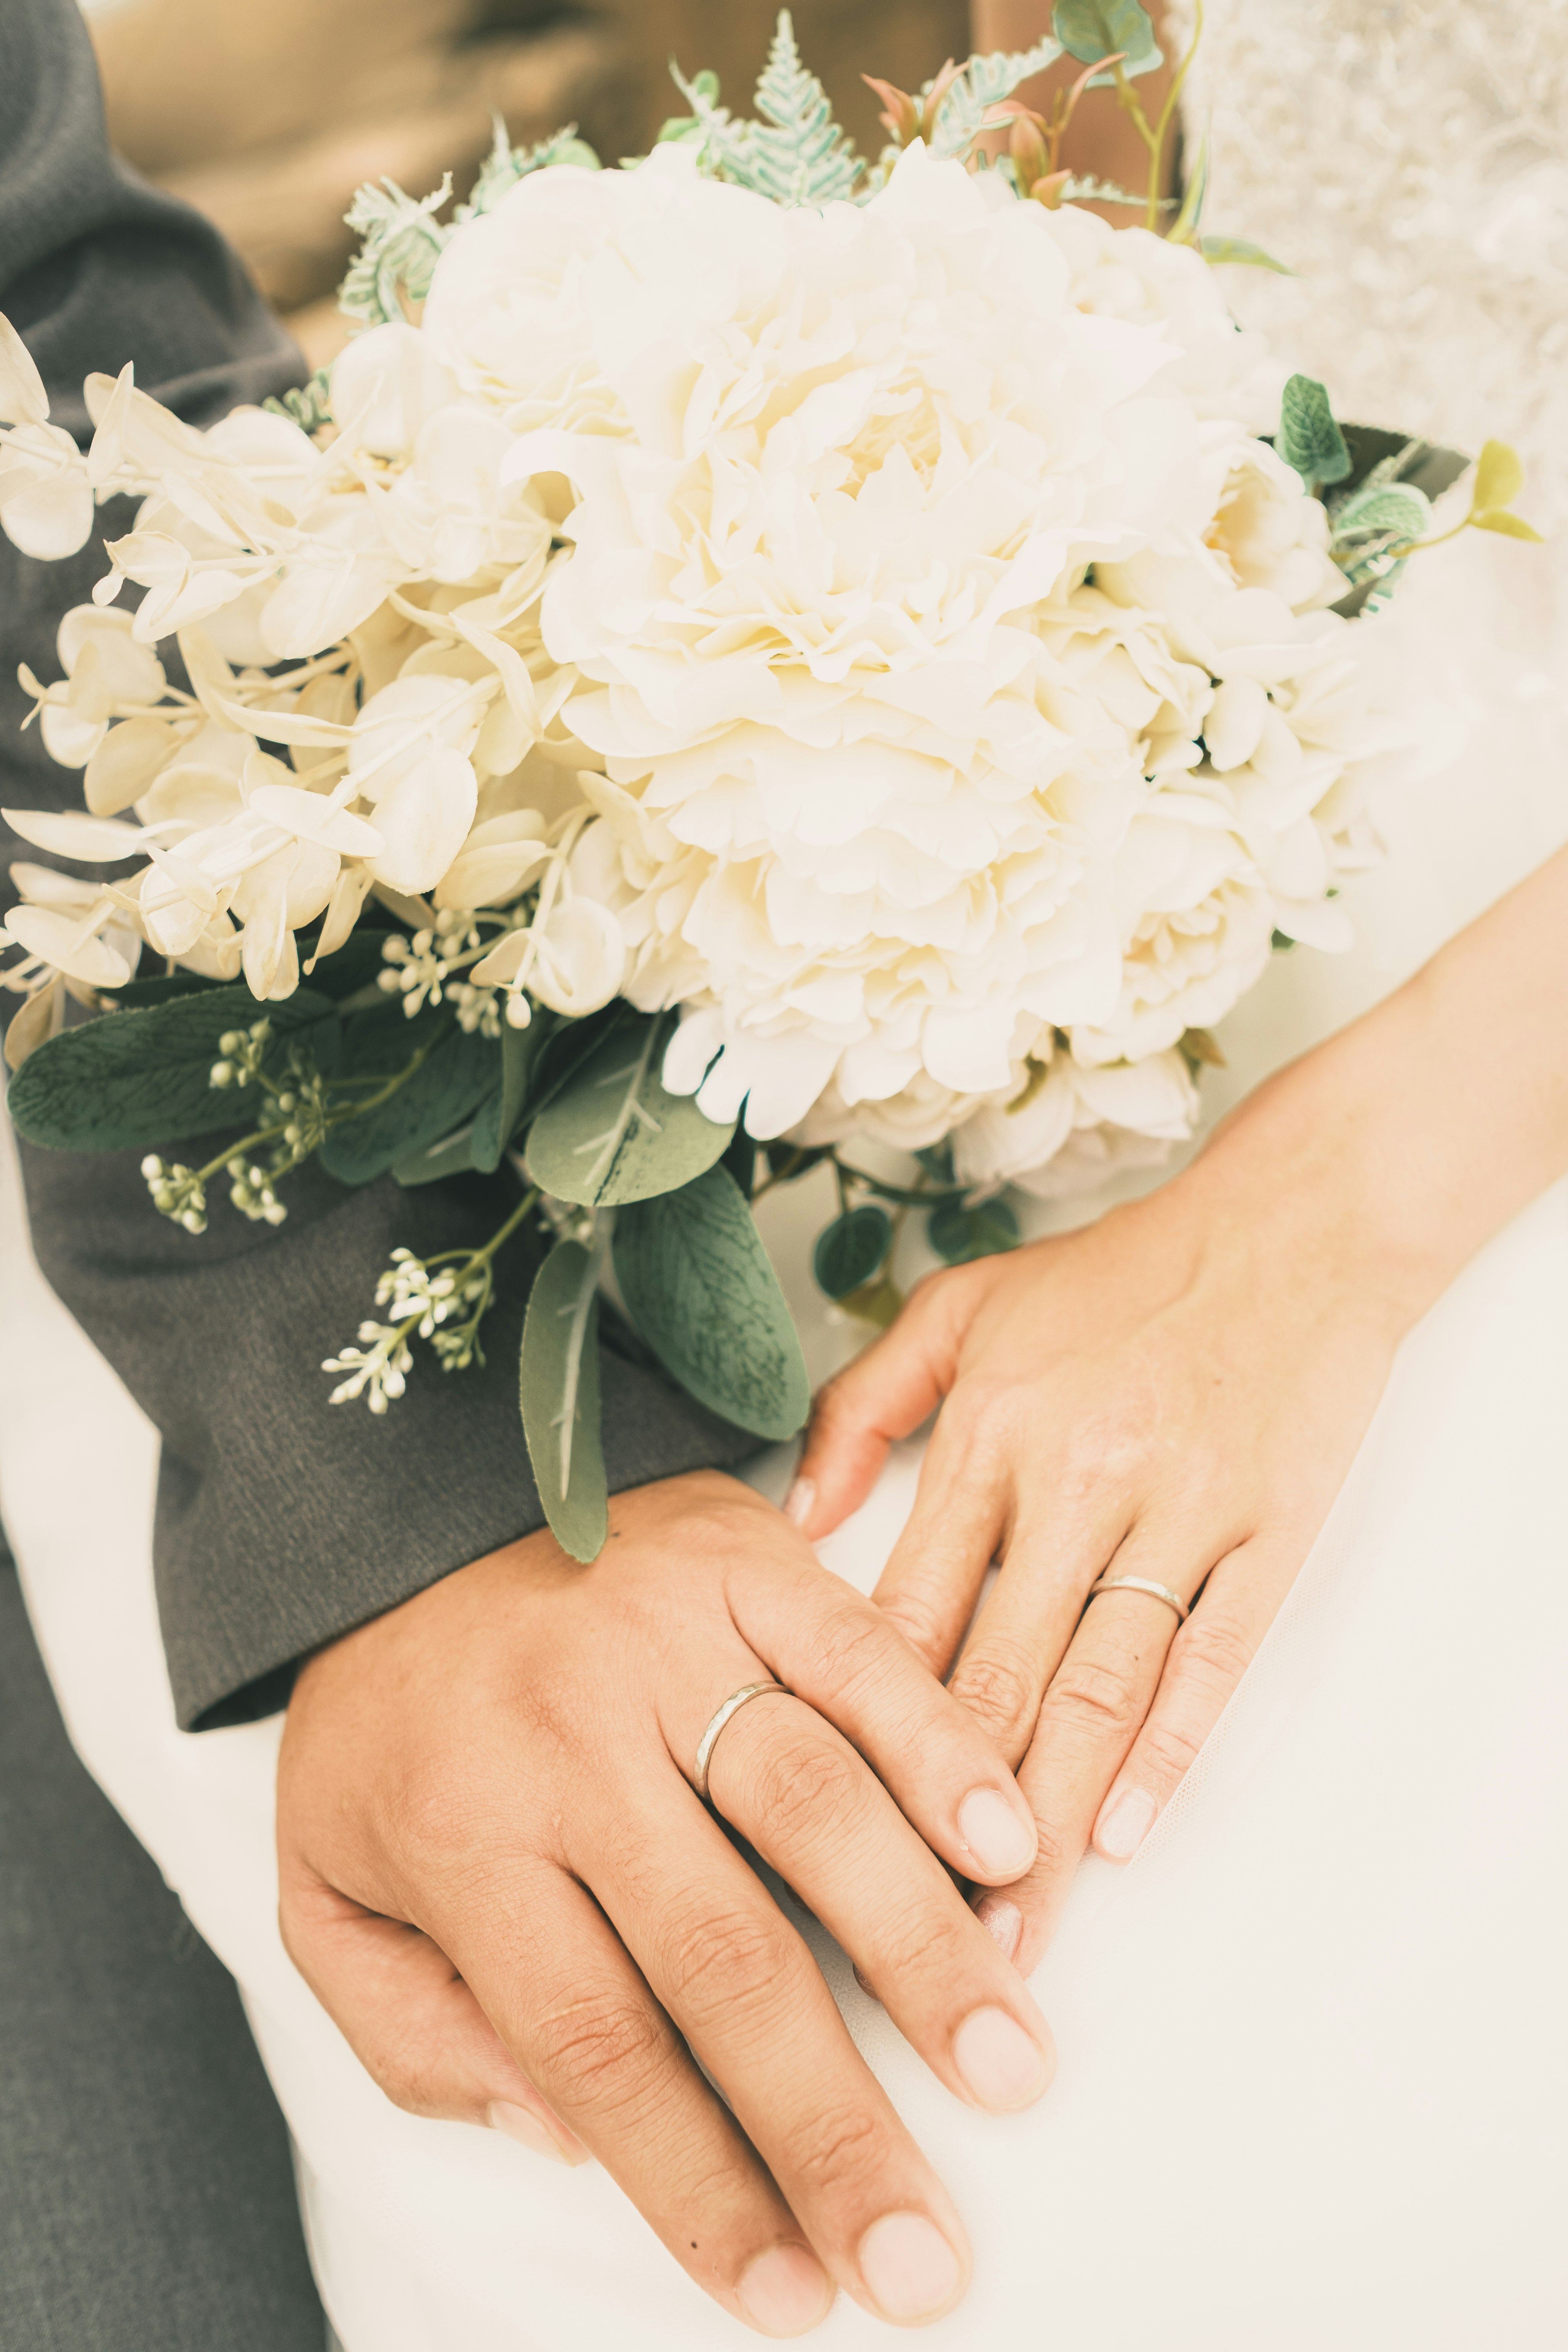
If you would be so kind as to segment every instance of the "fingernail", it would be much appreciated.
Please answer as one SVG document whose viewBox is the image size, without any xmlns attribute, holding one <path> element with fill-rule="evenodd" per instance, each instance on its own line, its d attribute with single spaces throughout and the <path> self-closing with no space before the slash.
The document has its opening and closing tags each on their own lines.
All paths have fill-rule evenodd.
<svg viewBox="0 0 1568 2352">
<path fill-rule="evenodd" d="M 1101 1853 L 1115 1860 L 1131 1859 L 1152 1825 L 1159 1808 L 1153 1796 L 1146 1791 L 1133 1789 L 1124 1791 L 1102 1814 L 1096 1827 L 1093 1843 Z"/>
<path fill-rule="evenodd" d="M 1008 2111 L 1032 2104 L 1046 2089 L 1050 2072 L 1045 2054 L 1015 2019 L 998 2007 L 985 2007 L 970 2013 L 959 2026 L 953 2039 L 953 2057 L 959 2072 L 975 2101 L 988 2109 Z"/>
<path fill-rule="evenodd" d="M 557 2139 L 541 2118 L 531 2111 L 516 2103 L 498 2100 L 490 2103 L 486 2112 L 489 2125 L 539 2155 L 573 2168 L 588 2160 L 587 2154 L 574 2139 L 568 2144 Z"/>
<path fill-rule="evenodd" d="M 816 1482 L 808 1478 L 797 1477 L 791 1486 L 783 1507 L 784 1515 L 795 1526 L 804 1528 L 811 1517 L 816 1496 Z"/>
<path fill-rule="evenodd" d="M 926 2217 L 914 2212 L 896 2212 L 880 2217 L 863 2235 L 858 2254 L 864 2285 L 882 2316 L 893 2321 L 914 2321 L 935 2317 L 955 2299 L 963 2278 L 961 2262 L 945 2238 Z"/>
<path fill-rule="evenodd" d="M 990 1896 L 976 1906 L 976 1916 L 1006 1958 L 1013 1959 L 1018 1948 L 1023 1921 L 1021 1910 L 1016 1905 L 1001 1897 Z"/>
<path fill-rule="evenodd" d="M 737 2291 L 744 2314 L 761 2332 L 777 2336 L 796 2336 L 815 2327 L 826 2315 L 835 2294 L 831 2280 L 806 2246 L 781 2243 L 757 2257 L 742 2275 Z"/>
<path fill-rule="evenodd" d="M 973 1789 L 959 1806 L 957 1819 L 960 1834 L 980 1871 L 985 1875 L 1009 1879 L 1022 1875 L 1034 1859 L 1035 1843 L 1031 1831 L 1001 1794 L 992 1788 Z"/>
</svg>

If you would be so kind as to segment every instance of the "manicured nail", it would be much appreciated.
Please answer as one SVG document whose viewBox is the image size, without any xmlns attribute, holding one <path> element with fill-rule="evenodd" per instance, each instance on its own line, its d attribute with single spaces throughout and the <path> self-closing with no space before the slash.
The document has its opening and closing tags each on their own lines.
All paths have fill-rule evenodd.
<svg viewBox="0 0 1568 2352">
<path fill-rule="evenodd" d="M 758 2256 L 742 2275 L 737 2293 L 747 2319 L 763 2333 L 780 2337 L 798 2336 L 818 2325 L 827 2313 L 834 2297 L 833 2283 L 808 2248 L 798 2244 L 781 2244 Z"/>
<path fill-rule="evenodd" d="M 1094 1846 L 1105 1856 L 1119 1861 L 1130 1859 L 1145 1838 L 1159 1811 L 1154 1797 L 1147 1791 L 1130 1788 L 1105 1810 L 1097 1824 L 1093 1840 Z"/>
<path fill-rule="evenodd" d="M 957 1819 L 960 1834 L 981 1874 L 1009 1880 L 1024 1874 L 1035 1857 L 1035 1840 L 1030 1829 L 997 1790 L 988 1788 L 973 1789 L 959 1806 Z"/>
<path fill-rule="evenodd" d="M 797 1477 L 791 1486 L 783 1507 L 785 1517 L 797 1527 L 804 1528 L 811 1517 L 816 1496 L 816 1482 L 808 1478 Z"/>
<path fill-rule="evenodd" d="M 1022 1912 L 1016 1905 L 1001 1896 L 987 1896 L 976 1908 L 976 1916 L 1007 1958 L 1012 1959 L 1018 1949 L 1023 1922 Z"/>
<path fill-rule="evenodd" d="M 1051 2071 L 1046 2055 L 1016 2020 L 999 2007 L 985 2007 L 973 2012 L 962 2021 L 953 2038 L 953 2057 L 959 2072 L 976 2103 L 991 2110 L 1011 2111 L 1033 2103 L 1046 2089 Z"/>
<path fill-rule="evenodd" d="M 556 2138 L 540 2116 L 517 2103 L 498 2100 L 490 2103 L 486 2112 L 489 2125 L 537 2154 L 573 2168 L 588 2161 L 587 2152 L 574 2139 L 568 2143 Z"/>
<path fill-rule="evenodd" d="M 894 2322 L 932 2319 L 947 2308 L 959 2293 L 963 2273 L 957 2254 L 931 2221 L 917 2212 L 896 2212 L 881 2216 L 863 2235 L 858 2253 L 864 2285 L 882 2316 Z"/>
</svg>

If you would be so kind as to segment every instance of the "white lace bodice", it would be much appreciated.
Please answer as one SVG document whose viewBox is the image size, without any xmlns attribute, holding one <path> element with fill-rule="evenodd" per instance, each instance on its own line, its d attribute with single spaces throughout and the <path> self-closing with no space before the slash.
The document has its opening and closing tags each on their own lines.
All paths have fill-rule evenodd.
<svg viewBox="0 0 1568 2352">
<path fill-rule="evenodd" d="M 1472 453 L 1489 435 L 1514 443 L 1531 476 L 1521 509 L 1542 525 L 1568 526 L 1568 0 L 1206 0 L 1206 31 L 1186 99 L 1188 151 L 1208 123 L 1213 169 L 1205 226 L 1253 239 L 1301 274 L 1294 280 L 1240 267 L 1224 272 L 1237 318 L 1264 328 L 1292 362 L 1330 383 L 1342 414 L 1417 431 Z M 1173 39 L 1190 24 L 1191 0 L 1173 0 L 1167 17 Z"/>
</svg>

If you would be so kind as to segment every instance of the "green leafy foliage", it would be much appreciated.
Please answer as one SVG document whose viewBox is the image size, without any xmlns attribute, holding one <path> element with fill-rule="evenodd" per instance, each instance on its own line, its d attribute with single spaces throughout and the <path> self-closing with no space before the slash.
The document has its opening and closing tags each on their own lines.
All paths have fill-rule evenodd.
<svg viewBox="0 0 1568 2352">
<path fill-rule="evenodd" d="M 470 1120 L 450 1134 L 429 1145 L 421 1147 L 394 1162 L 391 1171 L 395 1181 L 404 1188 L 413 1188 L 473 1171 L 476 1165 L 473 1154 L 475 1122 Z"/>
<path fill-rule="evenodd" d="M 451 231 L 432 217 L 451 195 L 451 177 L 447 173 L 439 189 L 421 200 L 413 199 L 389 178 L 360 186 L 344 217 L 348 226 L 363 234 L 363 241 L 339 289 L 338 310 L 364 329 L 404 318 L 404 300 L 421 302 L 428 290 L 435 266 Z"/>
<path fill-rule="evenodd" d="M 968 1208 L 959 1201 L 946 1202 L 932 1211 L 927 1221 L 927 1236 L 932 1250 L 949 1265 L 963 1264 L 1018 1246 L 1021 1236 L 1016 1215 L 1004 1198 L 995 1196 Z"/>
<path fill-rule="evenodd" d="M 602 1449 L 597 1308 L 598 1255 L 570 1240 L 558 1242 L 537 1276 L 530 1295 L 520 1358 L 520 1405 L 530 1459 L 547 1518 L 557 1541 L 570 1556 L 586 1564 L 597 1556 L 607 1535 L 607 1485 Z"/>
<path fill-rule="evenodd" d="M 841 1300 L 871 1282 L 886 1261 L 893 1241 L 893 1223 L 884 1209 L 874 1203 L 865 1203 L 837 1217 L 816 1236 L 813 1262 L 815 1277 L 819 1287 L 832 1299 Z"/>
<path fill-rule="evenodd" d="M 1510 509 L 1524 486 L 1525 475 L 1522 461 L 1509 445 L 1488 439 L 1478 460 L 1468 523 L 1471 527 L 1537 543 L 1542 535 Z"/>
<path fill-rule="evenodd" d="M 937 161 L 966 156 L 990 110 L 1010 96 L 1020 83 L 1054 64 L 1062 54 L 1062 44 L 1053 36 L 1047 36 L 1026 51 L 1013 53 L 998 52 L 972 57 L 949 87 L 932 127 L 929 151 Z"/>
<path fill-rule="evenodd" d="M 160 1003 L 113 1013 L 66 1032 L 36 1049 L 9 1086 L 8 1106 L 18 1130 L 37 1145 L 82 1152 L 152 1145 L 241 1125 L 251 1107 L 250 1099 L 210 1086 L 223 1033 L 252 1024 L 264 1011 L 272 1031 L 265 1060 L 268 1068 L 285 1060 L 289 1043 L 336 1021 L 331 1001 L 305 989 L 264 1009 L 242 984 L 175 995 Z"/>
<path fill-rule="evenodd" d="M 1486 531 L 1499 533 L 1533 543 L 1542 543 L 1542 535 L 1522 518 L 1510 511 L 1500 510 L 1476 512 L 1468 519 L 1472 527 Z"/>
<path fill-rule="evenodd" d="M 521 1122 L 526 1107 L 534 1072 L 550 1033 L 549 1018 L 540 1015 L 524 1029 L 503 1026 L 500 1041 L 500 1079 L 480 1107 L 471 1130 L 473 1166 L 486 1171 L 494 1171 Z"/>
<path fill-rule="evenodd" d="M 800 1429 L 810 1405 L 809 1382 L 795 1328 L 747 1205 L 728 1172 L 715 1165 L 679 1190 L 619 1209 L 615 1223 L 612 1256 L 620 1290 L 636 1328 L 678 1382 L 710 1409 L 765 1440 L 783 1440 Z"/>
<path fill-rule="evenodd" d="M 470 1116 L 497 1082 L 499 1047 L 477 1034 L 467 1035 L 455 1027 L 444 1008 L 406 1020 L 396 1003 L 352 1017 L 344 1027 L 344 1074 L 396 1076 L 422 1052 L 424 1058 L 384 1100 L 330 1129 L 318 1155 L 322 1167 L 340 1181 L 353 1185 L 367 1183 L 444 1138 Z"/>
<path fill-rule="evenodd" d="M 1149 73 L 1163 61 L 1151 18 L 1137 0 L 1058 0 L 1052 16 L 1055 33 L 1063 49 L 1085 64 L 1123 52 L 1122 69 L 1129 78 Z M 1096 79 L 1109 81 L 1110 76 Z"/>
<path fill-rule="evenodd" d="M 826 92 L 800 58 L 789 10 L 780 10 L 767 62 L 753 96 L 761 121 L 736 120 L 718 101 L 718 79 L 707 72 L 688 80 L 672 63 L 671 75 L 693 110 L 690 115 L 665 124 L 659 138 L 684 140 L 700 147 L 703 170 L 784 205 L 824 205 L 850 197 L 865 167 L 849 140 L 835 121 Z"/>
<path fill-rule="evenodd" d="M 1279 456 L 1300 474 L 1309 486 L 1342 481 L 1350 472 L 1352 460 L 1345 438 L 1333 416 L 1327 389 L 1319 382 L 1298 373 L 1289 379 L 1282 395 L 1280 424 L 1275 444 Z"/>
<path fill-rule="evenodd" d="M 1202 236 L 1197 241 L 1199 249 L 1206 262 L 1216 265 L 1230 264 L 1258 268 L 1281 275 L 1295 276 L 1295 271 L 1258 245 L 1242 237 L 1217 234 Z"/>
<path fill-rule="evenodd" d="M 612 1026 L 534 1120 L 530 1131 L 526 1156 L 531 1180 L 549 1194 L 593 1207 L 635 1202 L 675 1191 L 716 1163 L 731 1139 L 735 1124 L 710 1122 L 691 1097 L 668 1094 L 658 1073 L 677 1015 L 624 1017 Z"/>
<path fill-rule="evenodd" d="M 321 366 L 314 371 L 304 386 L 288 390 L 279 397 L 268 396 L 260 404 L 268 412 L 280 415 L 296 424 L 309 435 L 332 422 L 330 400 L 330 369 Z"/>
<path fill-rule="evenodd" d="M 492 116 L 492 146 L 471 189 L 468 201 L 454 209 L 455 226 L 489 212 L 523 178 L 542 168 L 558 164 L 598 171 L 601 161 L 594 149 L 578 136 L 574 121 L 545 139 L 521 149 L 512 145 L 503 119 L 499 113 Z"/>
</svg>

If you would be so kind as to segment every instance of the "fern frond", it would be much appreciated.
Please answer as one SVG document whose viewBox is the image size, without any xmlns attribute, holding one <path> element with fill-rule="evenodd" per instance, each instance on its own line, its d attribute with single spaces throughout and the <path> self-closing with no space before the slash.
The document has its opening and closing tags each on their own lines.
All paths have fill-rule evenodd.
<svg viewBox="0 0 1568 2352">
<path fill-rule="evenodd" d="M 781 9 L 767 64 L 757 85 L 754 100 L 763 121 L 736 119 L 718 100 L 713 77 L 700 74 L 689 81 L 672 61 L 670 74 L 692 110 L 689 119 L 667 125 L 661 137 L 677 137 L 698 147 L 700 170 L 784 205 L 819 205 L 850 197 L 865 167 L 847 135 L 835 121 L 826 91 L 801 61 L 789 11 Z"/>
<path fill-rule="evenodd" d="M 524 176 L 552 165 L 570 165 L 591 170 L 600 169 L 600 159 L 591 146 L 578 137 L 575 122 L 529 147 L 513 147 L 502 118 L 497 113 L 493 119 L 493 142 L 467 200 L 454 211 L 454 226 L 489 212 Z"/>
<path fill-rule="evenodd" d="M 967 152 L 991 108 L 1006 99 L 1020 83 L 1054 64 L 1063 53 L 1062 45 L 1052 36 L 1047 36 L 1027 51 L 973 56 L 952 81 L 938 112 L 931 141 L 931 154 L 939 161 L 963 157 Z"/>
<path fill-rule="evenodd" d="M 309 435 L 333 421 L 330 403 L 330 370 L 322 366 L 315 370 L 304 386 L 287 391 L 279 397 L 268 396 L 261 404 L 265 411 L 285 417 Z"/>
<path fill-rule="evenodd" d="M 451 195 L 451 174 L 447 173 L 439 189 L 419 201 L 411 198 L 391 180 L 361 185 L 344 216 L 348 226 L 363 233 L 364 240 L 339 289 L 338 309 L 365 329 L 404 317 L 401 294 L 419 302 L 428 290 L 436 263 L 451 231 L 432 217 Z"/>
</svg>

